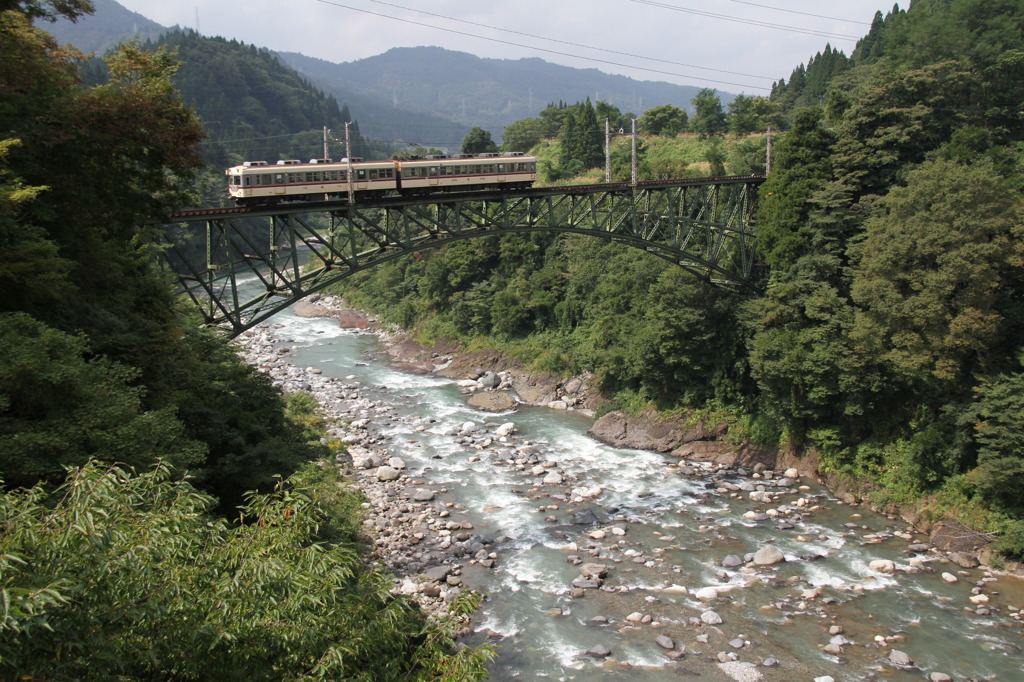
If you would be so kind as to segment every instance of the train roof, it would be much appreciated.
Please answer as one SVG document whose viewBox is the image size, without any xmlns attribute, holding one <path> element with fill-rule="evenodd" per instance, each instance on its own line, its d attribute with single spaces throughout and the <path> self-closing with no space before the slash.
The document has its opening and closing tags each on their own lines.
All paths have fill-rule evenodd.
<svg viewBox="0 0 1024 682">
<path fill-rule="evenodd" d="M 290 171 L 294 169 L 339 170 L 346 169 L 349 164 L 348 159 L 340 159 L 336 161 L 329 159 L 312 159 L 308 162 L 302 162 L 298 160 L 283 160 L 271 165 L 264 161 L 246 161 L 239 165 L 226 169 L 225 173 L 242 172 L 250 172 L 259 173 L 276 172 L 282 169 L 286 169 Z M 387 160 L 367 161 L 353 158 L 352 164 L 364 168 L 381 168 L 394 167 L 394 161 Z"/>
</svg>

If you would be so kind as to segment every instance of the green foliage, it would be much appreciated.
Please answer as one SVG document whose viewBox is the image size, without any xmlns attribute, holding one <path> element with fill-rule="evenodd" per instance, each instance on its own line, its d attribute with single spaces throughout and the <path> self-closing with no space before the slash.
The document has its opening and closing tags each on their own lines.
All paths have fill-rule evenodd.
<svg viewBox="0 0 1024 682">
<path fill-rule="evenodd" d="M 463 153 L 474 154 L 497 152 L 498 148 L 491 138 L 490 132 L 478 127 L 474 127 L 467 134 L 463 140 L 461 150 Z"/>
<path fill-rule="evenodd" d="M 813 247 L 814 232 L 809 222 L 811 208 L 810 199 L 831 176 L 834 135 L 822 125 L 820 109 L 808 109 L 799 113 L 792 129 L 775 147 L 772 173 L 760 190 L 761 199 L 758 218 L 757 240 L 760 252 L 772 272 L 782 275 L 803 255 L 811 251 Z"/>
<path fill-rule="evenodd" d="M 323 412 L 319 404 L 311 394 L 299 391 L 284 395 L 285 406 L 284 414 L 289 421 L 301 427 L 303 431 L 303 438 L 307 441 L 318 440 L 323 434 L 326 423 L 323 416 Z"/>
<path fill-rule="evenodd" d="M 427 148 L 418 146 L 412 149 L 400 151 L 392 154 L 392 158 L 401 160 L 414 159 L 422 159 L 428 156 L 442 156 L 446 153 L 443 150 L 435 148 Z"/>
<path fill-rule="evenodd" d="M 336 100 L 315 89 L 292 69 L 280 63 L 279 58 L 269 50 L 218 37 L 205 37 L 191 30 L 174 29 L 165 33 L 157 41 L 145 43 L 145 50 L 165 49 L 174 52 L 182 63 L 173 80 L 184 101 L 193 107 L 202 119 L 208 138 L 204 145 L 204 155 L 207 162 L 220 169 L 247 160 L 307 159 L 322 157 L 322 127 L 328 127 L 336 140 L 343 137 L 345 123 L 351 121 L 350 134 L 353 155 L 371 158 L 387 158 L 391 152 L 390 146 L 375 145 L 360 134 L 359 127 L 346 106 L 340 106 Z M 335 158 L 343 156 L 343 151 L 335 151 Z"/>
<path fill-rule="evenodd" d="M 80 466 L 92 458 L 144 466 L 166 455 L 182 468 L 202 462 L 205 450 L 201 444 L 184 438 L 181 425 L 174 417 L 173 410 L 144 411 L 141 398 L 142 390 L 131 385 L 139 372 L 103 358 L 85 359 L 86 342 L 53 329 L 20 312 L 0 315 L 0 342 L 8 350 L 0 361 L 0 470 L 9 485 L 30 485 L 40 480 L 59 481 L 65 465 Z"/>
<path fill-rule="evenodd" d="M 989 162 L 966 167 L 950 161 L 928 162 L 909 174 L 907 187 L 893 189 L 865 225 L 865 240 L 858 250 L 859 260 L 852 287 L 853 298 L 862 307 L 851 338 L 866 352 L 880 359 L 894 376 L 929 387 L 939 399 L 951 390 L 960 391 L 964 381 L 973 373 L 995 367 L 996 359 L 993 355 L 1006 331 L 1005 311 L 1009 310 L 1006 296 L 1019 289 L 1019 282 L 1010 281 L 1012 246 L 1024 234 L 1017 201 L 997 179 Z"/>
<path fill-rule="evenodd" d="M 638 122 L 639 129 L 645 134 L 652 135 L 665 135 L 672 137 L 686 130 L 688 125 L 688 112 L 671 105 L 661 105 L 647 110 Z"/>
<path fill-rule="evenodd" d="M 488 650 L 448 651 L 445 630 L 429 630 L 411 603 L 391 596 L 387 577 L 363 565 L 362 556 L 348 548 L 317 542 L 317 530 L 326 519 L 321 491 L 330 485 L 308 470 L 295 475 L 271 494 L 251 496 L 238 526 L 208 515 L 213 500 L 179 480 L 165 464 L 141 474 L 91 464 L 69 471 L 68 482 L 58 490 L 51 509 L 41 487 L 9 493 L 0 497 L 3 617 L 0 627 L 0 666 L 6 673 L 49 679 L 175 678 L 236 680 L 298 678 L 323 679 L 428 680 L 459 672 L 461 679 L 483 679 Z"/>
<path fill-rule="evenodd" d="M 806 67 L 802 64 L 792 71 L 788 84 L 784 81 L 774 85 L 771 96 L 772 102 L 790 109 L 799 107 L 814 106 L 822 104 L 830 87 L 835 80 L 850 68 L 850 61 L 845 54 L 827 44 L 824 52 L 820 52 L 808 60 Z"/>
<path fill-rule="evenodd" d="M 94 3 L 90 0 L 0 0 L 0 12 L 11 10 L 21 13 L 31 19 L 43 19 L 49 21 L 54 21 L 60 17 L 74 21 L 86 14 L 90 14 L 94 9 Z"/>
<path fill-rule="evenodd" d="M 545 135 L 545 124 L 540 118 L 526 118 L 514 122 L 506 127 L 502 135 L 502 151 L 513 151 L 528 152 L 539 143 Z"/>
<path fill-rule="evenodd" d="M 689 121 L 691 130 L 704 136 L 714 135 L 724 133 L 727 127 L 725 112 L 715 90 L 708 88 L 704 88 L 694 97 L 692 104 L 695 110 L 694 116 Z"/>
<path fill-rule="evenodd" d="M 975 439 L 978 444 L 978 465 L 970 474 L 970 479 L 983 499 L 998 509 L 1004 510 L 1019 518 L 1024 517 L 1024 502 L 1021 498 L 1019 489 L 1021 478 L 1024 473 L 1024 375 L 1020 371 L 1009 374 L 1000 375 L 983 382 L 975 388 L 977 400 L 972 406 L 978 420 L 974 425 Z"/>
<path fill-rule="evenodd" d="M 759 96 L 752 97 L 741 94 L 735 97 L 728 107 L 727 122 L 729 132 L 738 135 L 765 131 L 770 128 L 777 130 L 781 129 L 782 123 L 780 112 L 780 105 L 771 101 L 767 98 Z"/>
<path fill-rule="evenodd" d="M 564 178 L 578 175 L 586 170 L 602 166 L 604 157 L 603 148 L 603 124 L 599 126 L 594 109 L 588 97 L 585 103 L 578 103 L 572 107 L 562 116 L 563 124 L 559 133 L 561 158 L 561 173 Z"/>
</svg>

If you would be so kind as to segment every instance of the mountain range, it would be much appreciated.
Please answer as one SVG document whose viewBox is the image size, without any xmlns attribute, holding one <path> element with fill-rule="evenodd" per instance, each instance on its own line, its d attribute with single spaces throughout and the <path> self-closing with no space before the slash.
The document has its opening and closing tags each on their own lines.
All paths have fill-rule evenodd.
<svg viewBox="0 0 1024 682">
<path fill-rule="evenodd" d="M 563 102 L 569 104 L 587 99 L 609 102 L 623 111 L 641 115 L 645 109 L 665 103 L 693 111 L 689 103 L 701 88 L 659 82 L 641 81 L 592 69 L 579 69 L 552 64 L 538 58 L 488 59 L 439 47 L 395 48 L 377 56 L 339 64 L 294 53 L 278 53 L 278 58 L 317 88 L 347 106 L 364 136 L 406 145 L 457 149 L 472 126 L 485 128 L 496 141 L 511 122 L 536 115 L 549 104 Z M 61 21 L 43 26 L 62 42 L 71 43 L 83 51 L 101 54 L 129 38 L 153 39 L 169 29 L 121 6 L 116 0 L 95 0 L 96 13 L 75 22 Z M 733 97 L 727 93 L 718 94 L 725 104 Z"/>
</svg>

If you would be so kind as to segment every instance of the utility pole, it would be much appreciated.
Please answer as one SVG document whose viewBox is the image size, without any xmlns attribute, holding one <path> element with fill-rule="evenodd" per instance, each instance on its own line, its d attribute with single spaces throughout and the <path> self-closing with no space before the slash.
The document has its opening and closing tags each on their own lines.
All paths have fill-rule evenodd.
<svg viewBox="0 0 1024 682">
<path fill-rule="evenodd" d="M 606 117 L 605 124 L 605 177 L 606 183 L 611 183 L 610 142 L 611 137 L 610 134 L 610 126 L 609 119 Z"/>
<path fill-rule="evenodd" d="M 767 133 L 766 156 L 766 167 L 765 174 L 767 175 L 771 172 L 772 140 L 772 131 L 769 126 Z"/>
<path fill-rule="evenodd" d="M 353 183 L 351 146 L 350 135 L 350 122 L 345 122 L 345 141 L 347 168 L 348 188 L 348 201 L 350 206 L 355 203 L 355 199 Z"/>
<path fill-rule="evenodd" d="M 632 129 L 631 136 L 632 140 L 631 149 L 631 180 L 634 187 L 637 183 L 638 167 L 637 160 L 637 148 L 636 129 L 637 119 L 632 117 Z"/>
<path fill-rule="evenodd" d="M 323 155 L 322 157 L 325 162 L 329 158 L 328 139 L 328 134 L 329 132 L 327 126 L 323 126 Z"/>
</svg>

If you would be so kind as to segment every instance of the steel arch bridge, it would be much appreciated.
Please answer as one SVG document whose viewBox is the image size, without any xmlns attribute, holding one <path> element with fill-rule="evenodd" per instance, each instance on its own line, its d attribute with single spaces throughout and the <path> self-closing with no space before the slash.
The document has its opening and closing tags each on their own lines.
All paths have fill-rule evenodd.
<svg viewBox="0 0 1024 682">
<path fill-rule="evenodd" d="M 165 229 L 164 257 L 185 292 L 202 312 L 205 324 L 225 327 L 232 338 L 304 297 L 360 271 L 413 252 L 479 236 L 541 231 L 588 235 L 637 247 L 686 269 L 705 280 L 723 287 L 753 290 L 756 189 L 766 178 L 753 175 L 480 192 L 391 197 L 350 204 L 343 202 L 308 203 L 261 208 L 199 209 L 174 214 Z"/>
</svg>

